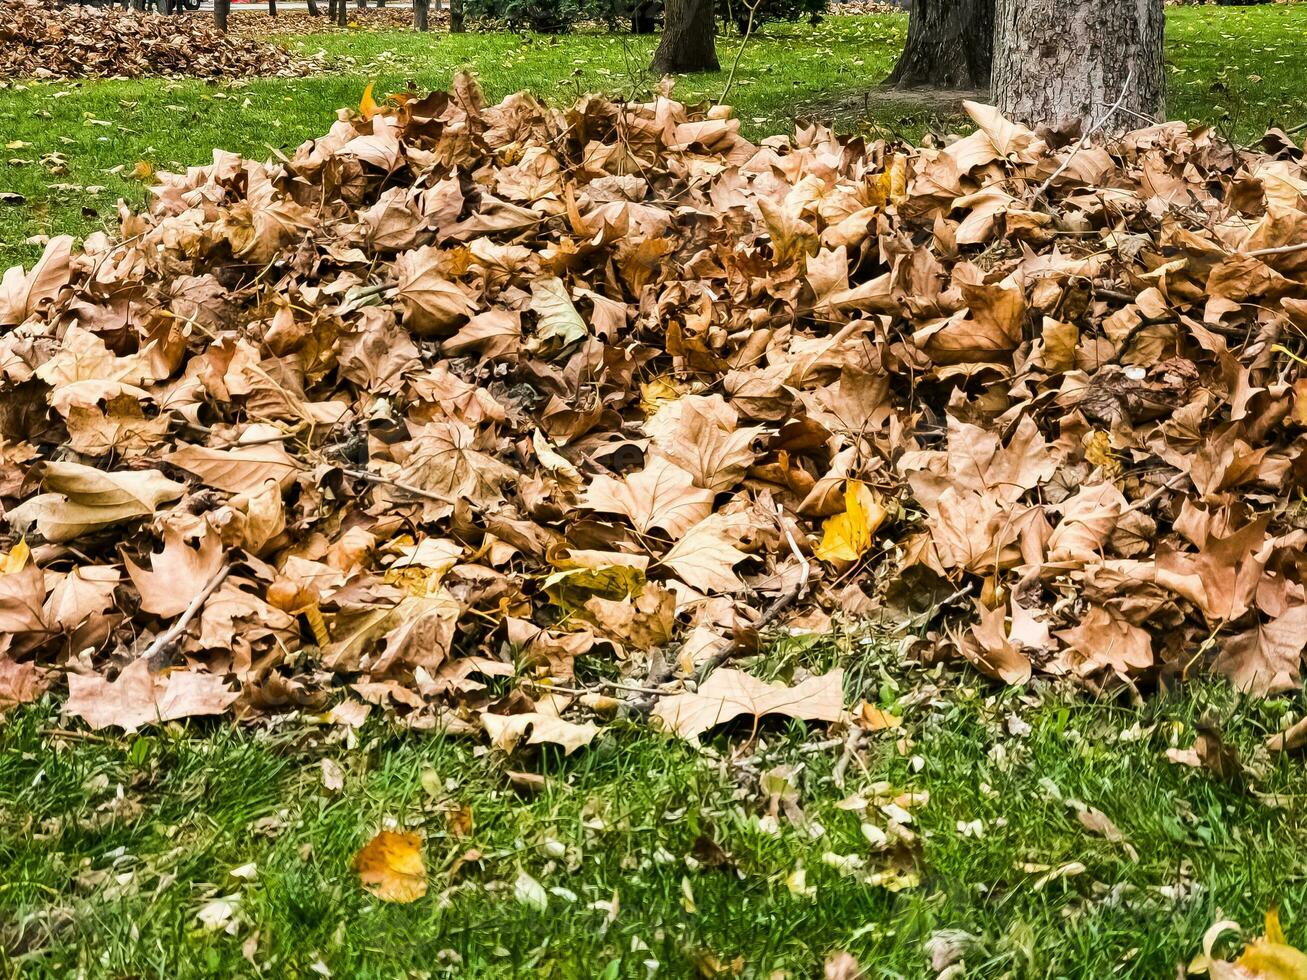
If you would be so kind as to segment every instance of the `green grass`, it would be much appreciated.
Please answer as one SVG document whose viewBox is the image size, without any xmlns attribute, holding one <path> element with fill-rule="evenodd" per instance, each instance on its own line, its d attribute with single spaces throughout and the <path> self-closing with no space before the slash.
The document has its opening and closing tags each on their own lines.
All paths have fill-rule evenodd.
<svg viewBox="0 0 1307 980">
<path fill-rule="evenodd" d="M 851 686 L 870 685 L 905 717 L 903 729 L 879 733 L 840 789 L 831 780 L 840 747 L 808 750 L 823 735 L 791 722 L 719 734 L 701 749 L 618 724 L 570 759 L 549 751 L 504 758 L 473 743 L 371 724 L 348 744 L 339 732 L 304 727 L 240 729 L 229 723 L 94 740 L 61 737 L 54 708 L 42 704 L 10 715 L 0 731 L 0 964 L 21 977 L 230 976 L 315 977 L 318 963 L 336 977 L 645 977 L 653 960 L 660 976 L 815 976 L 830 953 L 849 950 L 874 977 L 933 977 L 922 945 L 936 932 L 961 929 L 975 938 L 965 954 L 969 977 L 1163 977 L 1197 953 L 1208 925 L 1229 916 L 1256 930 L 1266 909 L 1278 903 L 1291 939 L 1307 939 L 1307 770 L 1295 759 L 1268 760 L 1255 749 L 1301 702 L 1243 702 L 1223 688 L 1196 687 L 1142 709 L 1042 693 L 1008 694 L 962 675 L 901 674 L 876 647 L 847 657 Z M 384 905 L 361 890 L 349 865 L 354 851 L 388 821 L 423 830 L 431 891 L 413 905 Z M 914 812 L 919 884 L 894 891 L 866 881 L 887 862 L 869 846 L 861 824 L 886 828 L 875 794 L 929 793 Z M 1265 770 L 1244 788 L 1163 759 L 1166 747 L 1187 746 L 1201 717 L 1218 718 L 1228 741 Z M 781 814 L 773 827 L 758 776 L 781 764 L 795 768 L 802 825 Z M 1114 843 L 1081 827 L 1072 800 L 1103 810 L 1125 838 Z M 204 927 L 197 915 L 214 898 L 237 896 L 230 932 Z M 516 901 L 513 887 L 523 871 L 552 892 L 544 913 Z M 531 797 L 514 791 L 507 769 L 541 773 L 545 788 Z M 343 789 L 323 788 L 321 759 L 344 767 Z M 473 816 L 470 836 L 456 835 L 446 813 L 467 808 Z M 865 816 L 839 804 L 858 793 L 874 802 Z M 801 866 L 812 894 L 796 894 L 787 882 Z M 866 862 L 858 874 L 842 874 L 834 855 Z M 805 656 L 828 661 L 835 647 L 823 643 Z M 456 860 L 474 848 L 481 858 L 455 869 Z"/>
<path fill-rule="evenodd" d="M 17 84 L 0 100 L 0 130 L 8 147 L 0 158 L 0 191 L 24 196 L 26 204 L 0 204 L 0 267 L 34 260 L 41 250 L 24 239 L 67 232 L 80 236 L 116 224 L 115 203 L 120 197 L 136 208 L 145 200 L 145 184 L 130 175 L 138 160 L 167 169 L 207 162 L 214 146 L 262 158 L 324 132 L 338 106 L 356 104 L 367 80 L 376 79 L 380 90 L 399 88 L 411 80 L 421 88 L 442 87 L 459 67 L 474 69 L 491 99 L 526 87 L 557 103 L 589 90 L 639 96 L 652 82 L 644 73 L 653 39 L 585 33 L 559 37 L 490 33 L 461 35 L 358 31 L 293 39 L 291 44 L 344 59 L 332 73 L 297 79 L 268 79 L 227 86 L 159 80 Z M 731 97 L 751 137 L 787 130 L 797 114 L 829 119 L 841 128 L 914 138 L 930 128 L 960 124 L 949 108 L 866 93 L 889 72 L 902 41 L 906 20 L 902 15 L 830 17 L 816 24 L 770 24 L 746 47 Z M 1307 120 L 1307 4 L 1246 7 L 1173 8 L 1169 15 L 1170 109 L 1174 117 L 1216 124 L 1238 139 L 1253 140 L 1269 125 L 1294 125 Z M 716 99 L 725 85 L 725 72 L 681 79 L 675 91 L 687 99 Z M 732 61 L 737 40 L 725 36 L 718 42 L 723 65 Z"/>
</svg>

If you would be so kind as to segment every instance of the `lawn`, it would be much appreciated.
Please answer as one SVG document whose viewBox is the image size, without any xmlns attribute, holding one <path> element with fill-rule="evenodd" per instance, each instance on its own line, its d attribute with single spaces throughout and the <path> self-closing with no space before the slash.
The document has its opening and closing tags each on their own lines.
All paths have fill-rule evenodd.
<svg viewBox="0 0 1307 980">
<path fill-rule="evenodd" d="M 1286 702 L 1243 703 L 1222 688 L 1192 687 L 1138 709 L 1047 692 L 1001 693 L 979 678 L 957 673 L 903 673 L 890 646 L 831 643 L 802 651 L 808 660 L 844 659 L 856 686 L 902 716 L 902 728 L 881 731 L 834 785 L 842 748 L 797 725 L 728 732 L 698 748 L 617 725 L 586 752 L 503 757 L 471 743 L 371 724 L 352 734 L 328 726 L 174 727 L 129 738 L 63 735 L 54 708 L 38 706 L 10 715 L 0 735 L 0 964 L 22 977 L 230 976 L 455 977 L 812 977 L 833 952 L 852 952 L 872 977 L 934 977 L 926 944 L 961 943 L 969 977 L 1164 977 L 1201 950 L 1204 930 L 1223 917 L 1257 928 L 1266 909 L 1278 903 L 1291 939 L 1307 936 L 1307 775 L 1298 759 L 1270 760 L 1255 747 L 1282 722 Z M 351 855 L 378 829 L 395 824 L 422 830 L 431 891 L 413 905 L 385 905 L 363 893 L 351 871 Z M 1166 749 L 1191 745 L 1199 721 L 1217 718 L 1224 736 L 1257 772 L 1244 784 L 1165 760 Z M 910 813 L 916 842 L 889 858 L 874 846 L 895 814 Z M 766 658 L 773 666 L 793 661 L 781 651 Z"/>
<path fill-rule="evenodd" d="M 444 86 L 461 66 L 474 69 L 491 99 L 527 88 L 552 101 L 567 101 L 589 90 L 634 96 L 647 94 L 651 80 L 644 72 L 653 40 L 589 33 L 552 37 L 502 33 L 430 34 L 355 31 L 289 39 L 307 51 L 324 50 L 340 59 L 337 71 L 299 79 L 266 79 L 233 85 L 161 80 L 15 84 L 0 103 L 5 163 L 0 164 L 0 193 L 20 195 L 26 203 L 0 203 L 0 267 L 36 260 L 41 250 L 23 243 L 28 237 L 66 232 L 81 235 L 116 222 L 115 201 L 144 202 L 147 181 L 133 175 L 139 162 L 161 170 L 207 162 L 214 147 L 265 158 L 272 149 L 287 150 L 325 131 L 337 106 L 356 104 L 369 79 L 382 91 L 413 83 L 424 89 Z M 907 23 L 902 15 L 828 17 L 819 24 L 769 24 L 745 49 L 730 98 L 751 137 L 789 130 L 796 115 L 828 119 L 841 128 L 916 139 L 927 129 L 960 125 L 949 106 L 868 94 L 893 66 Z M 1172 116 L 1215 124 L 1237 139 L 1254 140 L 1270 125 L 1294 126 L 1307 120 L 1307 4 L 1245 8 L 1176 8 L 1169 14 L 1170 109 Z M 716 99 L 727 83 L 724 72 L 681 79 L 676 90 L 684 97 Z M 724 65 L 734 57 L 735 38 L 719 40 Z"/>
<path fill-rule="evenodd" d="M 320 719 L 174 724 L 128 737 L 72 729 L 52 696 L 0 718 L 0 976 L 63 977 L 818 977 L 830 956 L 849 952 L 873 978 L 936 977 L 961 960 L 973 977 L 1176 977 L 1199 951 L 1212 923 L 1234 918 L 1253 936 L 1268 908 L 1278 906 L 1291 940 L 1307 945 L 1307 773 L 1301 757 L 1268 754 L 1265 739 L 1307 711 L 1304 695 L 1249 702 L 1219 683 L 1186 684 L 1136 705 L 1047 686 L 1008 691 L 966 669 L 908 667 L 893 636 L 845 635 L 779 640 L 741 667 L 760 677 L 791 679 L 795 669 L 845 668 L 847 704 L 868 700 L 890 716 L 864 750 L 849 754 L 841 738 L 797 723 L 728 727 L 696 747 L 618 720 L 572 757 L 547 747 L 505 755 L 475 740 L 408 730 L 376 717 L 354 730 Z M 526 87 L 556 102 L 590 90 L 643 95 L 649 41 L 583 33 L 563 38 L 358 32 L 291 40 L 342 59 L 334 74 L 224 86 L 164 80 L 12 84 L 0 105 L 0 191 L 24 201 L 0 204 L 0 267 L 40 254 L 24 238 L 112 226 L 117 198 L 139 207 L 153 170 L 205 162 L 214 146 L 261 157 L 325 131 L 336 106 L 357 103 L 365 85 L 439 87 L 461 66 L 474 67 L 492 99 Z M 908 137 L 958 124 L 950 107 L 866 95 L 892 64 L 906 24 L 902 16 L 862 16 L 769 27 L 745 50 L 731 100 L 753 137 L 787 128 L 796 115 L 817 115 L 845 129 Z M 1307 5 L 1175 9 L 1169 24 L 1172 115 L 1215 124 L 1236 140 L 1307 122 Z M 411 905 L 383 904 L 363 891 L 350 864 L 359 846 L 387 826 L 421 831 L 430 892 Z M 1218 732 L 1229 748 L 1223 772 L 1183 764 L 1199 733 Z M 681 95 L 717 98 L 725 73 L 678 82 Z"/>
</svg>

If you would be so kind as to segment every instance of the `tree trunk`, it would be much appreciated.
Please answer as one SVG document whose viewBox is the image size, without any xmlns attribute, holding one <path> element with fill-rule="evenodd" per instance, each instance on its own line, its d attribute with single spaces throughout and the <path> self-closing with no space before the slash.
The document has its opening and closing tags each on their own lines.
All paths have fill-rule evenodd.
<svg viewBox="0 0 1307 980">
<path fill-rule="evenodd" d="M 214 8 L 215 26 L 221 32 L 226 33 L 228 29 L 228 19 L 230 11 L 231 0 L 214 0 Z"/>
<path fill-rule="evenodd" d="M 465 32 L 465 25 L 464 4 L 463 0 L 449 0 L 450 30 L 451 33 L 461 33 Z"/>
<path fill-rule="evenodd" d="M 268 0 L 268 12 L 270 17 L 276 18 L 278 14 L 277 7 L 277 0 Z"/>
<path fill-rule="evenodd" d="M 337 0 L 335 7 L 335 22 L 338 27 L 346 27 L 348 23 L 348 13 L 346 0 Z"/>
<path fill-rule="evenodd" d="M 663 33 L 649 69 L 661 75 L 720 70 L 715 48 L 715 23 L 713 0 L 665 0 Z"/>
<path fill-rule="evenodd" d="M 427 32 L 429 29 L 429 0 L 413 0 L 414 4 L 414 29 L 420 32 Z"/>
<path fill-rule="evenodd" d="M 307 9 L 309 14 L 314 17 L 320 16 L 320 10 L 317 4 L 316 0 L 307 0 Z"/>
<path fill-rule="evenodd" d="M 1135 128 L 1161 117 L 1164 105 L 1164 0 L 997 0 L 993 84 L 997 106 L 1012 119 L 1072 136 L 1100 123 L 1105 132 L 1119 132 Z M 1111 107 L 1122 98 L 1122 109 L 1110 114 Z"/>
<path fill-rule="evenodd" d="M 885 84 L 903 88 L 923 86 L 938 88 L 983 89 L 989 87 L 993 57 L 994 23 L 994 0 L 916 0 L 912 3 L 906 44 L 898 62 Z"/>
<path fill-rule="evenodd" d="M 637 0 L 631 13 L 631 33 L 638 35 L 648 35 L 656 32 L 656 6 L 647 0 Z"/>
</svg>

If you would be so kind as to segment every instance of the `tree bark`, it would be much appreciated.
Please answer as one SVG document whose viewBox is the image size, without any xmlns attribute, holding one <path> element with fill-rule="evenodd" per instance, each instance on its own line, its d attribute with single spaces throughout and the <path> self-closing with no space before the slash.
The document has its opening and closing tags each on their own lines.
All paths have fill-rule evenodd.
<svg viewBox="0 0 1307 980">
<path fill-rule="evenodd" d="M 429 0 L 414 0 L 414 27 L 416 31 L 423 32 L 429 31 Z"/>
<path fill-rule="evenodd" d="M 270 17 L 275 18 L 278 16 L 277 4 L 277 0 L 268 0 L 268 12 Z"/>
<path fill-rule="evenodd" d="M 320 15 L 320 11 L 316 0 L 307 0 L 307 8 L 308 12 L 311 16 L 316 17 Z"/>
<path fill-rule="evenodd" d="M 348 23 L 348 13 L 346 0 L 336 0 L 335 9 L 335 22 L 338 27 L 346 27 Z"/>
<path fill-rule="evenodd" d="M 913 0 L 906 43 L 897 65 L 885 83 L 903 88 L 918 87 L 984 89 L 990 85 L 993 56 L 994 24 L 994 0 Z"/>
<path fill-rule="evenodd" d="M 461 33 L 465 32 L 465 25 L 464 4 L 463 0 L 449 0 L 450 30 L 451 33 Z"/>
<path fill-rule="evenodd" d="M 228 29 L 228 21 L 230 10 L 231 0 L 214 0 L 214 8 L 215 26 L 221 32 L 226 33 Z"/>
<path fill-rule="evenodd" d="M 664 24 L 662 36 L 651 63 L 650 70 L 662 75 L 692 72 L 716 71 L 720 68 L 715 49 L 715 21 L 713 0 L 664 0 Z"/>
<path fill-rule="evenodd" d="M 996 104 L 1007 116 L 1023 123 L 1072 136 L 1102 122 L 1103 132 L 1123 132 L 1161 117 L 1164 107 L 1164 0 L 997 0 L 994 60 L 992 79 Z M 1124 96 L 1121 108 L 1111 113 L 1112 106 Z"/>
</svg>

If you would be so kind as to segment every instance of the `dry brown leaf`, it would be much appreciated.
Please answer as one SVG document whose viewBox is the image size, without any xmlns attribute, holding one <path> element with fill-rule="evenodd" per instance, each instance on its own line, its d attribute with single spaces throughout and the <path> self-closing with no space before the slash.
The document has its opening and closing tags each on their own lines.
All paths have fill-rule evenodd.
<svg viewBox="0 0 1307 980">
<path fill-rule="evenodd" d="M 723 668 L 715 671 L 697 692 L 670 696 L 660 700 L 652 714 L 666 730 L 692 741 L 709 729 L 744 715 L 757 719 L 770 714 L 811 721 L 838 721 L 844 716 L 843 699 L 843 670 L 809 678 L 793 687 L 761 681 L 739 670 Z"/>
<path fill-rule="evenodd" d="M 223 565 L 223 549 L 216 533 L 205 533 L 195 548 L 187 544 L 180 530 L 169 528 L 165 534 L 163 552 L 150 554 L 151 571 L 146 571 L 129 559 L 124 560 L 125 567 L 141 598 L 141 609 L 167 619 L 181 614 Z"/>
<path fill-rule="evenodd" d="M 674 542 L 710 514 L 714 495 L 711 491 L 695 487 L 689 473 L 664 459 L 654 458 L 640 471 L 620 480 L 604 476 L 596 477 L 585 491 L 584 506 L 596 511 L 625 516 L 640 533 L 663 530 Z"/>
<path fill-rule="evenodd" d="M 93 729 L 116 727 L 130 733 L 144 726 L 187 717 L 220 714 L 238 698 L 239 692 L 230 690 L 220 675 L 183 670 L 153 676 L 145 659 L 136 659 L 125 667 L 112 682 L 99 675 L 68 674 L 69 695 L 63 709 L 66 714 L 82 718 Z"/>
</svg>

